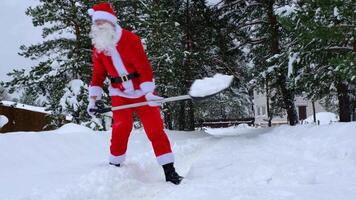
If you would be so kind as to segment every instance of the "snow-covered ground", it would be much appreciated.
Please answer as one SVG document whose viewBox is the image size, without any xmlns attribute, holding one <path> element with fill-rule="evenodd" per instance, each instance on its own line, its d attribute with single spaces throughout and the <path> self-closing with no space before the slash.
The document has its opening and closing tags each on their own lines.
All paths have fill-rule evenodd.
<svg viewBox="0 0 356 200">
<path fill-rule="evenodd" d="M 316 121 L 319 121 L 320 124 L 328 124 L 339 121 L 338 116 L 336 114 L 329 112 L 318 112 L 320 113 L 316 113 Z M 313 114 L 303 121 L 305 122 L 311 124 L 309 123 L 314 123 L 314 121 Z"/>
<path fill-rule="evenodd" d="M 135 130 L 131 135 L 126 164 L 120 168 L 107 165 L 108 146 L 110 138 L 110 132 L 95 132 L 83 127 L 69 124 L 55 131 L 35 133 L 13 133 L 0 135 L 0 200 L 68 200 L 89 199 L 94 200 L 131 199 L 152 199 L 163 200 L 167 199 L 212 200 L 311 200 L 356 200 L 356 123 L 335 123 L 320 126 L 312 125 L 301 125 L 296 127 L 282 126 L 273 128 L 261 129 L 242 127 L 215 130 L 220 134 L 210 135 L 204 132 L 181 132 L 169 131 L 168 133 L 176 153 L 176 167 L 179 173 L 186 177 L 181 184 L 177 186 L 163 181 L 163 172 L 156 162 L 149 142 L 142 130 Z M 211 134 L 215 131 L 208 128 Z"/>
</svg>

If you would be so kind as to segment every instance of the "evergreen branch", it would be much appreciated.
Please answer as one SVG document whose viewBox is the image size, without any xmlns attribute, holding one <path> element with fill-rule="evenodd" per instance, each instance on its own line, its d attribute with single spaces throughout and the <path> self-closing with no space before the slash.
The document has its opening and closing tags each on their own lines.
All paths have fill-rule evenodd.
<svg viewBox="0 0 356 200">
<path fill-rule="evenodd" d="M 268 39 L 267 37 L 263 37 L 258 39 L 253 40 L 249 40 L 237 46 L 230 48 L 227 50 L 228 52 L 233 51 L 240 48 L 245 45 L 247 44 L 251 44 L 255 45 L 260 44 L 264 42 Z"/>
<path fill-rule="evenodd" d="M 257 20 L 250 22 L 245 22 L 247 23 L 240 25 L 242 26 L 238 26 L 235 28 L 239 29 L 249 26 L 255 25 L 258 24 L 268 24 L 268 22 L 263 20 Z"/>
<path fill-rule="evenodd" d="M 342 47 L 340 46 L 332 46 L 323 48 L 315 49 L 315 52 L 326 51 L 334 51 L 332 52 L 341 51 L 354 51 L 353 47 L 349 46 Z"/>
</svg>

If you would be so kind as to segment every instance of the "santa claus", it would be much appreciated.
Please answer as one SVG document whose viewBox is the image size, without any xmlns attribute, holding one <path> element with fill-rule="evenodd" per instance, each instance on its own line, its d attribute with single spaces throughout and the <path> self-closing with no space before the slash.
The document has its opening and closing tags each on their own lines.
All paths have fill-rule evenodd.
<svg viewBox="0 0 356 200">
<path fill-rule="evenodd" d="M 153 79 L 152 69 L 139 37 L 133 33 L 120 27 L 117 22 L 117 17 L 110 4 L 106 3 L 101 3 L 95 5 L 88 11 L 92 18 L 92 25 L 90 35 L 93 46 L 93 63 L 92 78 L 89 89 L 89 96 L 88 113 L 93 116 L 94 114 L 89 109 L 96 109 L 95 102 L 102 97 L 103 83 L 107 76 L 111 82 L 109 89 L 109 93 L 111 97 L 113 106 L 117 106 L 146 101 L 160 100 L 163 99 L 155 94 L 155 85 Z M 158 163 L 163 167 L 166 180 L 175 184 L 179 184 L 183 178 L 176 173 L 174 166 L 174 156 L 172 152 L 169 140 L 163 129 L 163 122 L 161 118 L 159 104 L 150 101 L 149 105 L 116 111 L 113 112 L 113 122 L 111 143 L 110 150 L 109 164 L 120 167 L 125 159 L 128 141 L 129 136 L 133 126 L 133 113 L 136 112 L 142 123 L 145 131 L 152 144 Z"/>
</svg>

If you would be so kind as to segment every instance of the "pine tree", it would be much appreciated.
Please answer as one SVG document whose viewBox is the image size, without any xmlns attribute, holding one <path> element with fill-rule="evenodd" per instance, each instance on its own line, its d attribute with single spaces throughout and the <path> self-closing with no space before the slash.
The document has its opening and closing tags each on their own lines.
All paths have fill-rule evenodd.
<svg viewBox="0 0 356 200">
<path fill-rule="evenodd" d="M 4 100 L 8 100 L 8 95 L 6 90 L 4 86 L 4 83 L 2 82 L 0 82 L 0 101 Z"/>
<path fill-rule="evenodd" d="M 181 2 L 177 1 L 152 1 L 150 4 L 148 18 L 146 22 L 147 26 L 147 31 L 145 36 L 146 42 L 146 49 L 154 71 L 157 88 L 159 95 L 166 97 L 172 96 L 181 95 L 179 84 L 182 78 L 181 74 L 181 61 L 184 55 L 183 56 L 182 33 L 180 25 L 177 21 L 177 18 Z M 172 103 L 168 104 L 164 104 L 162 109 L 166 127 L 172 129 L 176 126 L 175 119 L 176 103 Z"/>
<path fill-rule="evenodd" d="M 77 116 L 80 120 L 74 117 L 68 121 L 79 123 L 90 120 L 89 116 L 85 113 L 87 100 L 81 101 L 77 99 L 80 104 L 76 105 L 77 109 L 73 109 L 65 104 L 60 104 L 72 80 L 82 80 L 89 84 L 91 73 L 91 53 L 92 51 L 91 42 L 88 36 L 91 25 L 91 21 L 87 11 L 96 1 L 82 0 L 78 1 L 70 0 L 40 0 L 40 4 L 35 7 L 29 7 L 25 13 L 32 18 L 33 25 L 36 27 L 43 27 L 43 31 L 42 35 L 44 39 L 43 43 L 27 46 L 21 46 L 21 51 L 20 55 L 33 60 L 38 60 L 40 64 L 34 65 L 28 73 L 23 70 L 16 70 L 11 73 L 12 79 L 8 84 L 13 90 L 23 88 L 34 97 L 45 99 L 44 105 L 52 112 L 51 119 L 53 127 L 57 127 L 61 125 L 65 122 L 64 116 Z M 75 98 L 81 98 L 86 90 L 82 90 Z M 82 87 L 87 88 L 86 84 Z"/>
<path fill-rule="evenodd" d="M 355 101 L 355 96 L 352 92 L 356 86 L 355 53 L 356 49 L 355 34 L 355 26 L 354 3 L 350 0 L 345 1 L 337 0 L 317 1 L 305 2 L 299 3 L 299 8 L 293 20 L 295 27 L 295 31 L 298 36 L 294 50 L 296 53 L 300 54 L 301 61 L 298 67 L 299 78 L 298 84 L 305 88 L 309 96 L 313 99 L 320 99 L 324 98 L 331 99 L 330 95 L 338 98 L 339 105 L 340 121 L 346 122 L 351 120 L 352 101 Z"/>
<path fill-rule="evenodd" d="M 251 82 L 256 90 L 266 90 L 268 100 L 273 101 L 268 103 L 269 106 L 278 106 L 273 108 L 267 110 L 270 120 L 274 114 L 279 114 L 272 111 L 278 111 L 280 107 L 286 110 L 290 125 L 295 125 L 298 121 L 294 103 L 295 87 L 293 77 L 288 77 L 288 63 L 290 56 L 289 49 L 291 45 L 289 34 L 286 30 L 282 21 L 284 13 L 279 13 L 279 8 L 292 7 L 292 1 L 272 0 L 257 1 L 253 0 L 237 1 L 226 0 L 221 9 L 225 10 L 222 17 L 229 19 L 231 24 L 236 28 L 234 34 L 237 41 L 234 49 L 245 49 L 248 58 L 252 66 L 250 72 L 253 78 Z"/>
<path fill-rule="evenodd" d="M 207 76 L 211 76 L 216 73 L 220 73 L 233 75 L 235 79 L 230 89 L 226 90 L 221 94 L 215 96 L 208 99 L 202 103 L 197 104 L 196 115 L 199 120 L 204 119 L 216 120 L 219 119 L 234 119 L 252 116 L 252 109 L 251 95 L 248 89 L 247 84 L 249 77 L 248 69 L 249 65 L 246 55 L 241 49 L 235 48 L 237 39 L 235 32 L 236 27 L 230 23 L 230 17 L 221 17 L 226 13 L 226 9 L 220 9 L 217 7 L 210 7 L 208 13 L 210 21 L 205 25 L 211 28 L 208 29 L 209 33 L 207 41 L 207 53 L 205 56 L 204 71 L 203 73 Z"/>
</svg>

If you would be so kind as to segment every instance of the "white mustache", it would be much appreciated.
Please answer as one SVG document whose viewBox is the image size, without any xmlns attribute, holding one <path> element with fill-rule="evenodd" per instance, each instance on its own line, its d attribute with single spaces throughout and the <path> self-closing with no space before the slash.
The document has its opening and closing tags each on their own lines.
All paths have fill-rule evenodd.
<svg viewBox="0 0 356 200">
<path fill-rule="evenodd" d="M 90 37 L 92 39 L 92 43 L 95 47 L 99 53 L 104 51 L 104 52 L 108 53 L 109 49 L 115 47 L 116 47 L 117 39 L 117 34 L 114 27 L 111 25 L 107 23 L 103 24 L 98 26 L 94 24 L 91 28 Z"/>
</svg>

